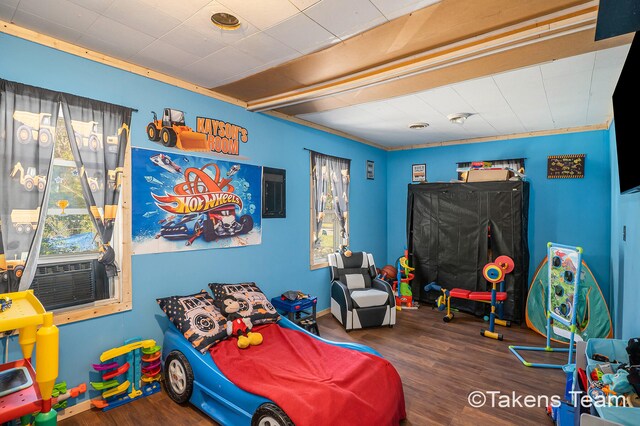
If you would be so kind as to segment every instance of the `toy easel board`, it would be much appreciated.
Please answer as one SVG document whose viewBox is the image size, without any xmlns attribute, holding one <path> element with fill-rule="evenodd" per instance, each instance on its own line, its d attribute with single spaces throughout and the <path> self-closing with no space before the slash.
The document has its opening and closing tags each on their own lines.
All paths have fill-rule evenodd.
<svg viewBox="0 0 640 426">
<path fill-rule="evenodd" d="M 581 271 L 582 249 L 578 247 L 567 246 L 550 242 L 548 249 L 548 306 L 549 314 L 556 320 L 568 326 L 574 324 L 577 297 Z"/>
</svg>

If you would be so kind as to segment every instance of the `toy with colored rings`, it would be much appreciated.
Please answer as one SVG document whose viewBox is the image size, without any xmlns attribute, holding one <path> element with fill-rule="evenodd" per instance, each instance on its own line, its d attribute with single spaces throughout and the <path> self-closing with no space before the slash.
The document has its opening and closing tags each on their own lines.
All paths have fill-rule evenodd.
<svg viewBox="0 0 640 426">
<path fill-rule="evenodd" d="M 494 263 L 500 267 L 503 271 L 506 274 L 511 273 L 513 270 L 515 266 L 513 259 L 508 256 L 503 255 L 495 259 Z"/>
<path fill-rule="evenodd" d="M 495 283 L 502 281 L 504 275 L 503 271 L 499 266 L 494 263 L 488 263 L 483 269 L 483 276 L 488 282 Z"/>
</svg>

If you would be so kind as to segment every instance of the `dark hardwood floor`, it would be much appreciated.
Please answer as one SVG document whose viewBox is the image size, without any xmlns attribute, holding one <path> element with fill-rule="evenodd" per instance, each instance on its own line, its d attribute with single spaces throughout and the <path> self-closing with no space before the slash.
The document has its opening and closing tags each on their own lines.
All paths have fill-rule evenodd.
<svg viewBox="0 0 640 426">
<path fill-rule="evenodd" d="M 529 368 L 523 366 L 508 350 L 509 344 L 543 346 L 545 339 L 525 327 L 501 328 L 506 340 L 501 342 L 481 337 L 478 330 L 485 324 L 473 316 L 457 313 L 453 322 L 447 324 L 442 321 L 442 313 L 423 306 L 419 310 L 404 310 L 398 313 L 397 324 L 392 328 L 386 327 L 345 332 L 341 325 L 329 314 L 318 319 L 321 336 L 327 339 L 358 342 L 375 348 L 396 367 L 403 381 L 408 418 L 404 425 L 504 425 L 551 424 L 543 408 L 504 407 L 506 395 L 520 396 L 520 404 L 525 405 L 524 396 L 532 395 L 537 399 L 542 395 L 563 395 L 565 378 L 561 370 Z M 148 424 L 197 425 L 214 423 L 194 407 L 176 405 L 162 392 L 105 413 L 93 409 L 60 422 L 61 426 L 84 425 L 133 425 Z M 472 408 L 468 402 L 468 395 L 474 391 L 500 391 L 494 397 L 496 404 L 501 403 L 503 407 Z M 561 362 L 567 354 L 534 353 L 529 360 L 543 362 Z M 486 394 L 489 402 L 492 394 Z"/>
</svg>

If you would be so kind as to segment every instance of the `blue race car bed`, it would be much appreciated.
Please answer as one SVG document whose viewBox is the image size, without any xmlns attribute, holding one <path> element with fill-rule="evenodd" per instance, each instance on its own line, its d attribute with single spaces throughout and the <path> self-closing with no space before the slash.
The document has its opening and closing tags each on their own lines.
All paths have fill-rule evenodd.
<svg viewBox="0 0 640 426">
<path fill-rule="evenodd" d="M 210 354 L 197 351 L 187 339 L 171 324 L 165 332 L 162 357 L 164 365 L 166 389 L 169 396 L 177 403 L 184 403 L 188 401 L 219 423 L 227 425 L 279 425 L 284 426 L 293 424 L 285 412 L 272 401 L 241 389 L 233 383 L 225 376 L 214 362 Z M 378 352 L 366 346 L 354 343 L 328 341 L 308 332 L 285 318 L 281 318 L 278 322 L 279 327 L 296 330 L 327 344 L 381 356 Z"/>
</svg>

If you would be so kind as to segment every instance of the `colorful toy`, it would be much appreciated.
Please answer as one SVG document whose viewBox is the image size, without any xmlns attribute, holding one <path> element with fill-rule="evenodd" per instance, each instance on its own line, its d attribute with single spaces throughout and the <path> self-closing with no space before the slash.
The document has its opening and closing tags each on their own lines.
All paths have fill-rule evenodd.
<svg viewBox="0 0 640 426">
<path fill-rule="evenodd" d="M 615 374 L 603 374 L 601 380 L 604 384 L 609 385 L 609 389 L 617 394 L 625 394 L 634 390 L 629 382 L 628 378 L 629 372 L 623 369 L 619 369 Z"/>
<path fill-rule="evenodd" d="M 95 390 L 103 391 L 101 399 L 92 400 L 92 405 L 106 411 L 160 391 L 159 381 L 161 377 L 161 368 L 159 356 L 160 348 L 154 340 L 142 340 L 138 338 L 134 338 L 125 341 L 123 346 L 111 349 L 102 353 L 100 357 L 101 364 L 93 364 L 94 371 L 103 372 L 102 376 L 103 382 L 89 382 Z M 121 363 L 115 359 L 120 359 L 125 362 Z"/>
<path fill-rule="evenodd" d="M 3 312 L 11 308 L 12 304 L 12 300 L 11 298 L 7 296 L 2 296 L 4 297 L 0 297 L 0 312 Z"/>
<path fill-rule="evenodd" d="M 86 383 L 82 383 L 76 387 L 68 389 L 65 381 L 60 383 L 55 385 L 52 394 L 54 401 L 53 409 L 59 410 L 67 408 L 68 404 L 68 399 L 73 398 L 77 398 L 81 394 L 85 393 L 87 389 Z"/>
<path fill-rule="evenodd" d="M 492 284 L 492 288 L 491 292 L 473 292 L 468 290 L 457 288 L 449 290 L 445 289 L 433 282 L 423 287 L 426 292 L 433 290 L 442 292 L 442 294 L 437 300 L 437 308 L 442 311 L 446 308 L 447 312 L 443 319 L 444 322 L 450 322 L 454 317 L 451 307 L 451 298 L 466 299 L 484 303 L 489 303 L 491 307 L 489 318 L 489 329 L 481 329 L 480 334 L 485 337 L 499 340 L 503 340 L 503 335 L 499 333 L 495 332 L 495 325 L 510 326 L 510 322 L 503 319 L 503 303 L 507 298 L 504 281 L 506 275 L 513 271 L 515 265 L 512 259 L 507 256 L 499 256 L 495 261 L 485 265 L 483 269 L 483 277 Z"/>
<path fill-rule="evenodd" d="M 409 283 L 414 279 L 414 274 L 410 272 L 416 270 L 408 265 L 408 253 L 405 249 L 404 256 L 398 258 L 396 272 L 397 270 L 396 281 L 393 281 L 393 291 L 396 292 L 396 309 L 401 310 L 403 306 L 408 309 L 414 309 L 411 289 Z"/>
<path fill-rule="evenodd" d="M 532 363 L 525 360 L 518 351 L 568 352 L 568 360 L 567 365 L 572 364 L 575 335 L 578 329 L 576 322 L 579 298 L 578 297 L 581 280 L 582 256 L 583 248 L 552 243 L 547 243 L 548 251 L 548 275 L 546 339 L 546 347 L 509 346 L 510 351 L 526 366 L 544 368 L 563 368 L 563 365 L 556 364 Z M 553 327 L 555 320 L 568 329 L 569 339 L 569 348 L 552 348 L 550 343 Z"/>
<path fill-rule="evenodd" d="M 255 332 L 250 332 L 253 327 L 250 318 L 244 317 L 239 313 L 240 309 L 240 304 L 237 298 L 231 294 L 224 294 L 220 293 L 213 302 L 219 309 L 221 313 L 227 320 L 227 334 L 238 338 L 237 344 L 239 348 L 244 349 L 251 345 L 260 345 L 263 340 L 262 334 Z"/>
<path fill-rule="evenodd" d="M 34 295 L 32 290 L 19 292 L 0 294 L 0 300 L 12 300 L 11 308 L 0 313 L 0 332 L 18 330 L 19 334 L 18 341 L 21 347 L 24 359 L 0 365 L 0 373 L 10 374 L 4 378 L 15 377 L 20 384 L 30 383 L 18 392 L 11 380 L 0 380 L 0 386 L 0 424 L 25 416 L 30 416 L 37 412 L 34 425 L 43 426 L 55 425 L 57 421 L 57 413 L 52 407 L 53 403 L 52 395 L 58 372 L 58 359 L 59 331 L 53 323 L 53 314 L 46 311 L 40 302 Z M 37 371 L 33 369 L 31 362 L 34 346 L 36 351 Z M 27 424 L 26 420 L 21 424 Z"/>
</svg>

